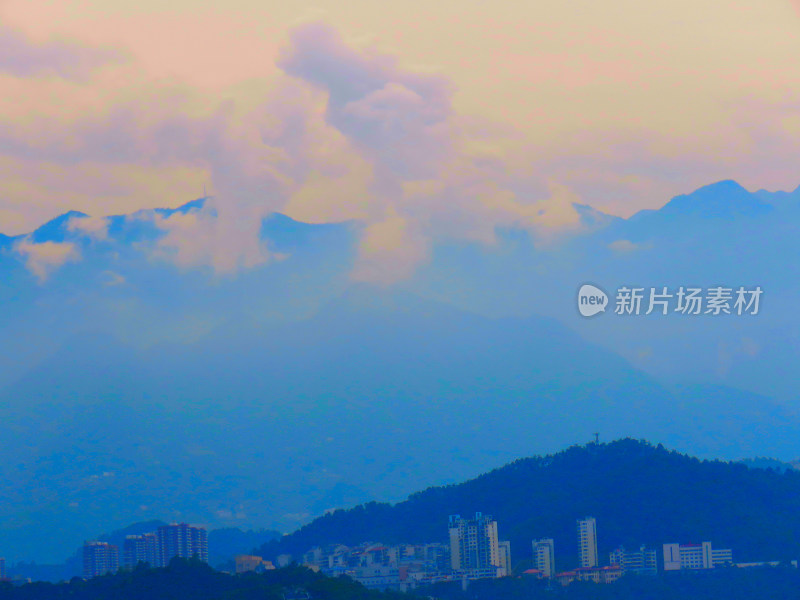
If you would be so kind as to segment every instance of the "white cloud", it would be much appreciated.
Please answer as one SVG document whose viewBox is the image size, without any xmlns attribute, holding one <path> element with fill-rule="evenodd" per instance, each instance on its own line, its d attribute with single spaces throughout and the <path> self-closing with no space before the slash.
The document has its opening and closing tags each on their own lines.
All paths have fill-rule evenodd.
<svg viewBox="0 0 800 600">
<path fill-rule="evenodd" d="M 40 243 L 34 243 L 28 238 L 23 238 L 14 245 L 14 250 L 25 258 L 27 268 L 42 282 L 46 281 L 50 274 L 68 262 L 73 262 L 80 259 L 80 251 L 73 243 L 67 242 L 62 243 L 49 241 Z"/>
<path fill-rule="evenodd" d="M 265 263 L 272 255 L 260 239 L 261 211 L 257 208 L 248 215 L 246 211 L 223 213 L 227 215 L 222 219 L 214 209 L 215 203 L 209 201 L 205 207 L 183 213 L 178 211 L 167 217 L 155 215 L 155 224 L 166 233 L 158 242 L 156 254 L 163 258 L 171 258 L 179 267 L 188 268 L 202 266 L 211 266 L 216 273 L 229 273 L 241 269 L 248 269 Z"/>
<path fill-rule="evenodd" d="M 352 276 L 354 280 L 378 283 L 386 285 L 410 276 L 418 265 L 425 260 L 427 253 L 427 243 L 414 228 L 415 224 L 392 212 L 385 220 L 370 225 L 366 228 L 361 241 L 359 255 Z"/>
<path fill-rule="evenodd" d="M 70 219 L 67 224 L 67 230 L 74 232 L 78 232 L 88 236 L 96 241 L 104 241 L 108 239 L 108 233 L 109 219 L 101 217 L 83 216 L 78 216 Z"/>
</svg>

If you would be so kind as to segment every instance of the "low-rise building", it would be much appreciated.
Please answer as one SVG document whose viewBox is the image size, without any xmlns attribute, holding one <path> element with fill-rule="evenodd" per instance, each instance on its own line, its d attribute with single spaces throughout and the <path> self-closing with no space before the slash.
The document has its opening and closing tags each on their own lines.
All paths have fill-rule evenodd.
<svg viewBox="0 0 800 600">
<path fill-rule="evenodd" d="M 544 573 L 540 569 L 532 568 L 530 569 L 524 570 L 522 574 L 528 576 L 533 577 L 537 579 L 544 579 L 545 577 Z"/>
<path fill-rule="evenodd" d="M 655 549 L 650 549 L 645 546 L 641 546 L 638 550 L 632 551 L 628 551 L 621 546 L 610 553 L 610 564 L 619 566 L 623 574 L 628 573 L 633 573 L 641 575 L 656 575 L 658 571 L 657 560 L 657 554 Z"/>
<path fill-rule="evenodd" d="M 262 572 L 268 570 L 274 570 L 275 568 L 271 561 L 264 560 L 261 556 L 249 555 L 237 555 L 235 558 L 235 572 L 238 574 L 249 572 Z"/>
<path fill-rule="evenodd" d="M 663 545 L 664 570 L 666 571 L 710 569 L 732 563 L 733 559 L 732 549 L 713 549 L 711 542 L 707 541 L 699 544 L 689 544 L 669 543 Z"/>
<path fill-rule="evenodd" d="M 556 581 L 564 587 L 575 581 L 589 581 L 600 584 L 609 584 L 618 580 L 623 574 L 621 568 L 617 565 L 597 567 L 580 567 L 573 570 L 559 573 L 555 575 Z"/>
</svg>

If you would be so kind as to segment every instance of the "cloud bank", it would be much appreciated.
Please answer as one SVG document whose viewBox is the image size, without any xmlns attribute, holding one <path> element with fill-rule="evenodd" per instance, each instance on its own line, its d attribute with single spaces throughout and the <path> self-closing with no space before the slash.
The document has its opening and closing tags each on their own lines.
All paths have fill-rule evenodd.
<svg viewBox="0 0 800 600">
<path fill-rule="evenodd" d="M 453 63 L 447 40 L 438 40 L 441 52 L 415 53 L 413 42 L 392 38 L 395 48 L 347 37 L 334 16 L 277 30 L 262 55 L 216 47 L 224 58 L 211 65 L 186 58 L 184 76 L 194 69 L 252 73 L 252 80 L 208 90 L 179 77 L 155 78 L 145 46 L 109 48 L 103 35 L 89 35 L 67 8 L 54 9 L 75 32 L 68 37 L 54 35 L 55 22 L 32 33 L 4 25 L 0 29 L 0 83 L 8 91 L 0 102 L 0 226 L 7 233 L 23 233 L 55 214 L 72 208 L 98 216 L 185 203 L 207 186 L 213 196 L 202 210 L 165 217 L 147 213 L 164 237 L 148 251 L 183 268 L 205 267 L 227 274 L 268 264 L 274 257 L 259 237 L 262 218 L 277 210 L 302 221 L 321 223 L 356 219 L 364 224 L 353 279 L 390 283 L 411 276 L 441 241 L 453 240 L 492 245 L 500 228 L 525 229 L 540 246 L 581 228 L 574 202 L 604 207 L 661 205 L 672 190 L 683 192 L 710 181 L 747 174 L 768 184 L 798 170 L 797 113 L 800 91 L 789 85 L 797 65 L 776 61 L 759 28 L 731 43 L 725 36 L 739 32 L 749 2 L 740 1 L 724 13 L 682 2 L 657 6 L 663 18 L 689 10 L 708 20 L 705 36 L 680 20 L 668 25 L 622 0 L 613 5 L 628 12 L 630 23 L 613 20 L 613 14 L 586 4 L 587 24 L 555 2 L 543 2 L 530 26 L 507 20 L 503 12 L 466 11 L 450 31 L 457 41 L 465 35 L 474 45 L 457 44 L 460 63 Z M 102 223 L 75 222 L 73 231 L 104 240 Z M 773 26 L 795 12 L 771 7 L 763 16 Z M 757 70 L 743 52 L 759 51 L 757 64 L 772 65 L 770 77 Z M 707 53 L 708 35 L 728 51 Z M 421 57 L 447 65 L 444 69 L 414 63 Z M 518 79 L 517 96 L 509 95 L 508 77 Z M 506 46 L 487 34 L 507 31 Z M 120 39 L 137 40 L 132 30 L 119 29 Z M 16 7 L 20 23 L 36 14 Z M 23 106 L 7 99 L 24 95 L 29 101 Z M 191 28 L 193 20 L 179 11 L 177 15 Z M 111 30 L 115 23 L 112 10 L 105 17 Z M 614 38 L 600 36 L 603 22 Z M 697 60 L 712 73 L 698 74 Z M 405 20 L 397 26 L 411 36 Z"/>
<path fill-rule="evenodd" d="M 126 57 L 120 50 L 91 48 L 75 42 L 55 40 L 41 43 L 34 42 L 20 32 L 0 24 L 0 72 L 5 72 L 18 77 L 36 77 L 53 75 L 84 82 L 96 68 L 123 61 Z"/>
</svg>

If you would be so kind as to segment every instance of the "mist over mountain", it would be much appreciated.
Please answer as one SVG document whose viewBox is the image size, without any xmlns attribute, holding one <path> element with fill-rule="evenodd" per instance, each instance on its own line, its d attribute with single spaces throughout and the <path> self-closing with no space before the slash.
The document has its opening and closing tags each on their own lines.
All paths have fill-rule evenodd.
<svg viewBox="0 0 800 600">
<path fill-rule="evenodd" d="M 9 484 L 0 512 L 0 545 L 7 559 L 64 560 L 80 541 L 138 520 L 187 520 L 215 527 L 266 527 L 289 531 L 330 509 L 372 500 L 398 500 L 421 488 L 468 479 L 520 456 L 548 452 L 593 437 L 645 437 L 703 457 L 773 456 L 786 461 L 798 457 L 797 375 L 800 317 L 791 309 L 799 291 L 798 265 L 785 257 L 797 255 L 800 194 L 749 193 L 733 182 L 723 182 L 669 202 L 664 208 L 621 219 L 578 206 L 584 229 L 548 243 L 519 230 L 500 230 L 496 247 L 448 244 L 435 247 L 430 261 L 409 280 L 388 289 L 352 282 L 351 273 L 359 242 L 359 224 L 310 225 L 275 214 L 263 222 L 261 237 L 276 259 L 230 275 L 176 262 L 152 213 L 111 217 L 100 235 L 74 226 L 86 217 L 71 212 L 25 236 L 0 238 L 0 335 L 6 342 L 0 348 L 0 475 Z M 620 285 L 760 285 L 765 289 L 763 312 L 755 317 L 615 318 L 580 319 L 575 310 L 575 291 L 586 280 L 610 290 Z M 66 244 L 58 260 L 23 245 Z M 201 199 L 174 211 L 157 211 L 155 215 L 195 215 L 204 204 Z"/>
<path fill-rule="evenodd" d="M 732 181 L 724 181 L 675 198 L 659 210 L 642 211 L 628 219 L 608 219 L 604 226 L 548 243 L 535 241 L 516 231 L 504 231 L 502 242 L 492 252 L 473 244 L 446 244 L 438 247 L 431 263 L 420 272 L 412 287 L 418 293 L 487 315 L 536 314 L 553 317 L 578 331 L 582 337 L 620 354 L 641 370 L 666 380 L 685 383 L 710 382 L 746 389 L 792 403 L 798 399 L 798 380 L 793 369 L 799 358 L 800 321 L 794 304 L 800 295 L 800 265 L 787 257 L 800 255 L 800 189 L 790 193 L 748 192 Z M 676 318 L 650 317 L 581 319 L 573 305 L 578 286 L 587 282 L 598 284 L 609 293 L 622 286 L 657 288 L 762 286 L 762 311 L 754 318 L 717 319 L 707 316 Z"/>
</svg>

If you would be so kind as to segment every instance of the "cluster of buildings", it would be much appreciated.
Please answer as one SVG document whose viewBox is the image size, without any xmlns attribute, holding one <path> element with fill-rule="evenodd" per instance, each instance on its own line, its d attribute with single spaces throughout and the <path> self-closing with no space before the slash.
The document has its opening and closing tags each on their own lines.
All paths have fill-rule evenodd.
<svg viewBox="0 0 800 600">
<path fill-rule="evenodd" d="M 159 526 L 157 531 L 138 535 L 130 535 L 125 538 L 122 549 L 121 564 L 118 546 L 102 541 L 86 541 L 83 547 L 83 576 L 89 578 L 115 572 L 121 567 L 132 568 L 139 563 L 147 563 L 153 567 L 164 567 L 175 557 L 190 558 L 195 557 L 208 563 L 208 546 L 206 529 L 182 523 Z"/>
<path fill-rule="evenodd" d="M 511 573 L 510 543 L 498 539 L 497 521 L 488 515 L 477 513 L 471 518 L 463 518 L 459 515 L 450 515 L 448 533 L 449 543 L 406 544 L 393 546 L 387 546 L 377 543 L 366 543 L 353 547 L 334 545 L 325 548 L 317 547 L 305 553 L 302 560 L 304 565 L 332 576 L 347 575 L 371 589 L 393 589 L 403 591 L 442 581 L 464 581 L 476 579 L 502 577 Z"/>
<path fill-rule="evenodd" d="M 610 552 L 608 564 L 601 566 L 597 546 L 597 523 L 595 518 L 587 517 L 577 521 L 577 531 L 579 554 L 579 566 L 572 570 L 556 573 L 553 567 L 555 560 L 554 544 L 552 539 L 533 540 L 533 560 L 535 568 L 525 572 L 543 578 L 554 579 L 562 585 L 568 585 L 574 581 L 592 581 L 598 583 L 612 583 L 627 573 L 634 573 L 640 575 L 656 575 L 659 571 L 659 564 L 656 550 L 642 545 L 636 550 L 629 550 L 621 546 Z M 699 544 L 689 544 L 669 543 L 663 545 L 663 571 L 711 569 L 721 566 L 734 564 L 731 549 L 713 549 L 710 541 Z"/>
<path fill-rule="evenodd" d="M 465 585 L 468 580 L 503 577 L 512 573 L 510 542 L 499 540 L 497 521 L 488 515 L 477 513 L 472 518 L 450 515 L 448 526 L 448 543 L 387 546 L 377 543 L 366 543 L 353 547 L 341 545 L 314 548 L 303 555 L 302 564 L 331 576 L 348 575 L 372 589 L 392 589 L 404 591 L 423 585 L 444 581 L 460 581 Z M 578 564 L 573 570 L 556 571 L 554 538 L 532 540 L 532 567 L 524 573 L 565 586 L 575 581 L 591 581 L 597 583 L 611 583 L 628 573 L 655 575 L 660 571 L 708 569 L 734 563 L 731 549 L 714 549 L 709 541 L 698 544 L 663 544 L 663 562 L 659 563 L 657 550 L 642 545 L 635 549 L 615 548 L 608 556 L 608 561 L 602 564 L 598 550 L 597 521 L 592 516 L 577 520 Z"/>
<path fill-rule="evenodd" d="M 446 581 L 460 581 L 465 588 L 469 580 L 504 577 L 512 573 L 510 542 L 499 540 L 497 520 L 488 515 L 478 513 L 468 519 L 455 514 L 448 517 L 448 543 L 405 544 L 388 546 L 377 543 L 363 543 L 356 546 L 334 545 L 313 548 L 303 555 L 302 564 L 331 576 L 348 575 L 368 588 L 406 591 L 420 586 Z M 640 575 L 655 575 L 660 571 L 704 570 L 731 565 L 746 567 L 774 565 L 779 563 L 734 563 L 732 550 L 715 548 L 707 541 L 695 544 L 665 543 L 661 561 L 654 549 L 643 545 L 631 550 L 621 546 L 610 552 L 607 563 L 602 565 L 598 548 L 597 521 L 593 516 L 577 520 L 578 566 L 571 570 L 557 572 L 554 538 L 533 539 L 532 544 L 532 566 L 524 574 L 565 586 L 575 581 L 591 581 L 597 583 L 611 583 L 628 573 Z M 167 566 L 173 557 L 196 558 L 208 563 L 207 531 L 203 528 L 182 523 L 174 523 L 140 535 L 127 535 L 120 554 L 118 546 L 102 541 L 86 541 L 83 547 L 83 575 L 88 579 L 145 563 L 153 567 Z M 276 566 L 259 556 L 240 555 L 235 557 L 236 573 L 272 570 Z M 278 566 L 286 566 L 292 560 L 288 554 L 278 557 Z M 6 578 L 4 559 L 0 558 L 0 581 Z"/>
<path fill-rule="evenodd" d="M 579 566 L 574 569 L 556 573 L 553 568 L 555 561 L 554 541 L 551 539 L 533 540 L 534 569 L 529 569 L 526 573 L 553 580 L 565 586 L 575 581 L 591 581 L 597 583 L 612 583 L 628 572 L 656 575 L 657 571 L 656 551 L 643 546 L 634 551 L 627 550 L 623 547 L 619 547 L 610 552 L 608 564 L 601 565 L 597 542 L 597 522 L 593 516 L 577 520 L 577 534 L 579 554 Z"/>
</svg>

